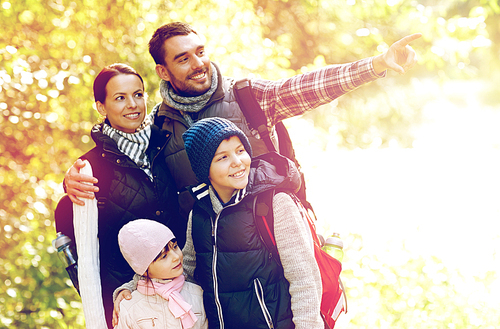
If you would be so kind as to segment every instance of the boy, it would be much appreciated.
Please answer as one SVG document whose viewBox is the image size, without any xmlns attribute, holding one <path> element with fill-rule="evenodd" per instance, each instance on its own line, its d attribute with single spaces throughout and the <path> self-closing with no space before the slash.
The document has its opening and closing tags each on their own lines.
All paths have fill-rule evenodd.
<svg viewBox="0 0 500 329">
<path fill-rule="evenodd" d="M 197 122 L 183 134 L 184 143 L 193 170 L 201 184 L 191 189 L 197 200 L 189 217 L 184 263 L 186 274 L 202 286 L 204 293 L 204 303 L 210 328 L 325 328 L 319 312 L 322 288 L 320 275 L 310 243 L 310 236 L 295 202 L 286 192 L 276 193 L 273 200 L 275 238 L 282 266 L 270 257 L 254 223 L 252 205 L 256 195 L 270 189 L 296 191 L 300 185 L 300 176 L 291 161 L 272 152 L 251 160 L 252 150 L 247 138 L 230 120 L 219 118 L 207 118 Z"/>
</svg>

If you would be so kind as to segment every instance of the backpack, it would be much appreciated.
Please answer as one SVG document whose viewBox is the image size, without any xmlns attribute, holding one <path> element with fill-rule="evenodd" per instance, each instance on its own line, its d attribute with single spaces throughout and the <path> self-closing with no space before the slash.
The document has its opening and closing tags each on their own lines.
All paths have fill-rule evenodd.
<svg viewBox="0 0 500 329">
<path fill-rule="evenodd" d="M 342 267 L 341 263 L 321 249 L 321 244 L 316 232 L 315 225 L 308 212 L 295 194 L 285 191 L 295 201 L 310 232 L 314 248 L 314 255 L 319 268 L 321 277 L 323 290 L 320 311 L 322 317 L 325 324 L 325 328 L 333 328 L 341 312 L 347 313 L 347 300 L 342 282 L 340 278 Z M 263 242 L 267 249 L 275 260 L 281 265 L 280 259 L 274 236 L 273 198 L 277 190 L 272 189 L 259 194 L 254 198 L 253 207 L 254 220 L 258 231 Z"/>
<path fill-rule="evenodd" d="M 265 144 L 269 152 L 275 152 L 288 158 L 294 163 L 299 171 L 301 178 L 301 185 L 299 190 L 295 193 L 305 208 L 311 211 L 313 216 L 315 215 L 312 205 L 306 200 L 306 191 L 304 175 L 300 170 L 301 166 L 296 158 L 291 139 L 287 130 L 283 123 L 280 120 L 274 127 L 278 137 L 279 143 L 279 150 L 277 150 L 272 142 L 269 130 L 267 126 L 267 120 L 265 114 L 252 93 L 251 86 L 251 81 L 248 79 L 242 79 L 235 82 L 234 88 L 234 94 L 238 104 L 250 127 L 251 128 L 258 131 L 260 137 Z"/>
</svg>

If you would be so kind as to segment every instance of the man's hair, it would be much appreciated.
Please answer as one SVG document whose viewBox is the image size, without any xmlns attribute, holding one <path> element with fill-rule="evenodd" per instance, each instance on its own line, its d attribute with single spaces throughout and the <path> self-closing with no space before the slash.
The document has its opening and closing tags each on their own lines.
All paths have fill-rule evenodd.
<svg viewBox="0 0 500 329">
<path fill-rule="evenodd" d="M 166 53 L 164 47 L 165 41 L 172 37 L 180 35 L 187 35 L 191 33 L 198 33 L 188 24 L 180 22 L 174 22 L 172 23 L 166 24 L 157 29 L 153 35 L 149 43 L 149 51 L 155 62 L 157 64 L 165 65 L 164 60 Z"/>
</svg>

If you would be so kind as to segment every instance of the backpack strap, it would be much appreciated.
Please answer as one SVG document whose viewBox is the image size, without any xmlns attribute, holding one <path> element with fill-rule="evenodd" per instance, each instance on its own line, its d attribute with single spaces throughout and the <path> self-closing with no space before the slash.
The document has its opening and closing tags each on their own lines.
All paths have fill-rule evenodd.
<svg viewBox="0 0 500 329">
<path fill-rule="evenodd" d="M 274 234 L 274 218 L 272 205 L 274 196 L 276 192 L 272 189 L 256 195 L 253 204 L 253 212 L 255 225 L 262 241 L 272 257 L 276 260 L 277 263 L 281 265 L 281 261 L 279 255 Z"/>
<path fill-rule="evenodd" d="M 251 83 L 249 79 L 243 79 L 236 82 L 234 86 L 234 95 L 243 114 L 251 127 L 257 130 L 261 138 L 264 142 L 269 152 L 278 152 L 271 140 L 269 130 L 267 127 L 267 119 L 262 109 L 253 95 L 251 87 Z"/>
<path fill-rule="evenodd" d="M 295 163 L 301 174 L 301 185 L 299 191 L 296 193 L 302 203 L 307 209 L 311 210 L 315 218 L 315 214 L 311 204 L 307 201 L 304 175 L 300 170 L 300 165 L 296 158 L 291 139 L 285 125 L 281 121 L 276 123 L 275 127 L 279 142 L 279 150 L 276 150 L 267 127 L 267 119 L 262 109 L 256 99 L 252 91 L 251 82 L 249 79 L 237 80 L 234 86 L 234 94 L 240 108 L 251 128 L 256 129 L 264 142 L 269 152 L 276 152 L 286 157 Z"/>
</svg>

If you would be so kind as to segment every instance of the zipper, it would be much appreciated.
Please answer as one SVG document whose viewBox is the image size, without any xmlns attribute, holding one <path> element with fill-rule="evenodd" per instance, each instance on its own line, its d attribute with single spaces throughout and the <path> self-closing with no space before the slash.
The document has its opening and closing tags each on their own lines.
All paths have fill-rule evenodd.
<svg viewBox="0 0 500 329">
<path fill-rule="evenodd" d="M 213 252 L 212 267 L 212 273 L 214 285 L 214 290 L 215 302 L 217 309 L 218 316 L 220 325 L 220 329 L 224 329 L 224 322 L 222 309 L 218 293 L 218 285 L 219 287 L 217 276 L 217 267 L 216 269 L 217 261 L 217 234 L 218 222 L 221 215 L 224 209 L 232 207 L 238 204 L 241 200 L 234 203 L 224 207 L 216 216 L 215 220 L 212 227 Z"/>
<path fill-rule="evenodd" d="M 155 161 L 166 146 L 168 142 L 170 139 L 171 134 L 169 131 L 167 135 L 165 138 L 166 139 L 162 146 L 157 149 L 155 156 L 151 159 L 150 168 L 151 173 L 153 176 L 154 191 L 157 197 L 157 199 L 159 199 L 157 183 L 157 179 L 154 179 L 154 173 L 153 168 Z"/>
<path fill-rule="evenodd" d="M 222 312 L 222 308 L 220 302 L 218 294 L 218 288 L 217 271 L 216 267 L 217 263 L 217 236 L 216 232 L 219 218 L 222 210 L 216 217 L 212 227 L 213 252 L 212 265 L 212 272 L 214 288 L 215 304 L 216 304 L 219 321 L 220 325 L 220 329 L 224 329 L 224 321 Z"/>
<path fill-rule="evenodd" d="M 254 289 L 262 311 L 265 320 L 267 324 L 269 329 L 274 329 L 272 318 L 269 312 L 265 303 L 264 292 L 261 284 L 258 278 L 254 279 Z"/>
</svg>

